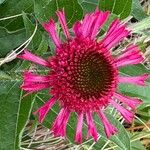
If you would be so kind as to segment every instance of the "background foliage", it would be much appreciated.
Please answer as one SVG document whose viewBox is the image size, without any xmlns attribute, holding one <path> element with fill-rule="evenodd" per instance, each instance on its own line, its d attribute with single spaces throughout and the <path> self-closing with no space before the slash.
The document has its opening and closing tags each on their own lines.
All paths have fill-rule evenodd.
<svg viewBox="0 0 150 150">
<path fill-rule="evenodd" d="M 122 21 L 126 22 L 128 26 L 132 31 L 132 36 L 122 43 L 114 50 L 114 54 L 120 52 L 121 48 L 131 42 L 138 44 L 146 58 L 145 60 L 145 64 L 138 65 L 121 69 L 120 72 L 129 76 L 141 74 L 146 72 L 150 73 L 149 67 L 150 35 L 150 6 L 149 1 L 145 0 L 67 0 L 0 0 L 0 150 L 34 149 L 42 148 L 47 150 L 49 146 L 58 149 L 69 149 L 70 147 L 78 149 L 97 149 L 95 150 L 103 149 L 107 150 L 111 149 L 130 150 L 146 150 L 150 145 L 150 79 L 147 83 L 148 86 L 146 88 L 127 85 L 120 86 L 119 90 L 127 95 L 139 97 L 143 99 L 143 105 L 139 107 L 136 113 L 136 118 L 131 125 L 125 124 L 123 120 L 118 121 L 119 115 L 111 108 L 107 108 L 108 116 L 113 123 L 119 128 L 119 133 L 108 140 L 105 136 L 102 126 L 97 117 L 95 115 L 95 120 L 100 134 L 99 137 L 100 140 L 96 143 L 91 140 L 86 141 L 86 139 L 82 145 L 77 145 L 73 143 L 76 120 L 76 114 L 73 114 L 67 127 L 68 139 L 64 140 L 59 138 L 54 138 L 48 130 L 52 122 L 59 112 L 59 106 L 55 105 L 48 115 L 43 125 L 46 126 L 41 128 L 36 119 L 31 112 L 40 106 L 50 97 L 47 91 L 42 92 L 23 97 L 24 92 L 20 90 L 19 86 L 21 83 L 21 73 L 25 70 L 29 68 L 45 74 L 47 71 L 32 64 L 16 59 L 15 53 L 20 52 L 27 46 L 34 53 L 46 58 L 54 53 L 54 46 L 46 33 L 41 26 L 41 23 L 48 21 L 51 16 L 57 21 L 57 18 L 55 14 L 56 10 L 64 9 L 67 17 L 68 26 L 71 28 L 74 22 L 81 19 L 85 13 L 94 11 L 98 7 L 102 10 L 110 10 L 111 15 L 107 24 L 103 27 L 103 31 L 105 31 L 110 23 L 115 17 L 119 17 Z M 84 125 L 84 136 L 86 133 L 86 125 Z M 60 141 L 63 146 L 59 147 Z"/>
</svg>

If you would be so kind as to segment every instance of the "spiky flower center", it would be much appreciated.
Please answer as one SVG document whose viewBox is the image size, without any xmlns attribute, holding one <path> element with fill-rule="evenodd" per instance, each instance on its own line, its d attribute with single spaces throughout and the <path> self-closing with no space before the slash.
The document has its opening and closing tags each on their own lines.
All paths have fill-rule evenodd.
<svg viewBox="0 0 150 150">
<path fill-rule="evenodd" d="M 97 52 L 91 50 L 83 54 L 81 58 L 80 56 L 73 65 L 73 69 L 71 70 L 72 74 L 71 75 L 73 88 L 79 93 L 81 94 L 81 98 L 82 97 L 86 100 L 87 100 L 91 97 L 95 96 L 96 97 L 101 97 L 103 92 L 106 92 L 110 89 L 108 88 L 112 81 L 111 80 L 113 77 L 111 71 L 111 67 L 108 61 L 104 57 L 103 55 Z"/>
<path fill-rule="evenodd" d="M 101 47 L 96 43 L 92 41 L 86 43 L 85 41 L 82 43 L 78 43 L 73 41 L 73 42 L 68 44 L 64 46 L 63 50 L 59 52 L 58 53 L 56 57 L 60 68 L 54 71 L 57 75 L 57 79 L 59 83 L 58 83 L 60 88 L 58 93 L 59 93 L 60 98 L 62 105 L 69 107 L 71 109 L 75 109 L 73 110 L 80 109 L 81 111 L 85 111 L 88 109 L 97 109 L 101 106 L 106 106 L 104 105 L 108 104 L 109 99 L 114 91 L 116 87 L 116 81 L 117 71 L 115 68 L 112 57 L 108 54 L 105 54 L 102 50 L 101 52 Z M 53 85 L 57 83 L 53 83 Z M 58 72 L 59 69 L 59 74 Z M 93 104 L 90 103 L 92 102 Z M 78 106 L 80 105 L 81 107 Z"/>
</svg>

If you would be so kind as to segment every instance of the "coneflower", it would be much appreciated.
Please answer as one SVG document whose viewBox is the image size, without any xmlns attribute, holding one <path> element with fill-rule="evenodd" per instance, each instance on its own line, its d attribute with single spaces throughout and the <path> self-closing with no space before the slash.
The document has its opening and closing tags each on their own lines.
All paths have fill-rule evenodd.
<svg viewBox="0 0 150 150">
<path fill-rule="evenodd" d="M 141 63 L 144 59 L 139 49 L 136 45 L 132 44 L 125 48 L 124 53 L 117 57 L 113 57 L 110 50 L 126 37 L 130 34 L 130 32 L 125 25 L 120 22 L 119 19 L 115 19 L 111 24 L 107 32 L 102 40 L 98 40 L 97 37 L 101 27 L 105 24 L 109 16 L 109 12 L 102 12 L 97 9 L 94 13 L 86 14 L 82 21 L 76 21 L 73 27 L 74 36 L 71 36 L 68 29 L 65 17 L 64 11 L 57 11 L 58 18 L 66 38 L 65 42 L 61 41 L 56 32 L 56 26 L 54 20 L 50 18 L 49 22 L 43 24 L 44 28 L 49 34 L 56 46 L 55 55 L 45 60 L 30 53 L 27 49 L 23 51 L 25 52 L 17 57 L 30 61 L 48 68 L 50 68 L 48 75 L 44 76 L 37 75 L 28 70 L 24 74 L 24 81 L 21 88 L 29 93 L 36 92 L 46 88 L 50 88 L 50 94 L 52 97 L 41 107 L 33 114 L 39 114 L 39 121 L 42 123 L 45 117 L 53 105 L 58 101 L 61 107 L 61 109 L 51 128 L 55 136 L 66 136 L 66 128 L 71 112 L 76 112 L 78 119 L 76 129 L 75 142 L 82 143 L 82 128 L 84 119 L 85 117 L 88 129 L 87 137 L 92 136 L 96 142 L 98 138 L 98 133 L 92 116 L 94 112 L 97 113 L 104 127 L 105 133 L 108 138 L 117 132 L 117 129 L 109 121 L 105 115 L 104 108 L 110 105 L 117 109 L 127 122 L 132 122 L 134 114 L 131 110 L 136 108 L 142 102 L 137 98 L 133 98 L 123 95 L 116 90 L 119 83 L 127 83 L 145 86 L 144 82 L 149 76 L 148 74 L 132 77 L 120 76 L 118 69 L 127 65 L 132 65 Z M 120 102 L 125 105 L 120 105 Z M 127 105 L 127 108 L 123 107 Z"/>
</svg>

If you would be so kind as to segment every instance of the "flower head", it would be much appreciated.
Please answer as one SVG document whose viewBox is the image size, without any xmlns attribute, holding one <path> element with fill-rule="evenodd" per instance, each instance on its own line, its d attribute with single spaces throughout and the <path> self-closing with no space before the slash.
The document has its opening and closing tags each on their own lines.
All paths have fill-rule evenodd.
<svg viewBox="0 0 150 150">
<path fill-rule="evenodd" d="M 21 87 L 23 89 L 30 93 L 38 91 L 50 87 L 50 94 L 53 96 L 46 103 L 35 112 L 35 114 L 39 114 L 39 121 L 42 123 L 46 115 L 53 105 L 58 101 L 61 107 L 61 109 L 51 129 L 55 136 L 66 136 L 66 128 L 71 112 L 76 112 L 78 118 L 77 121 L 75 141 L 81 143 L 82 141 L 82 128 L 84 117 L 86 120 L 88 130 L 87 137 L 92 136 L 96 142 L 98 138 L 98 135 L 92 115 L 93 113 L 97 113 L 104 127 L 105 133 L 108 138 L 117 132 L 117 130 L 112 123 L 108 120 L 103 111 L 106 106 L 111 105 L 119 111 L 126 121 L 131 122 L 134 116 L 133 112 L 131 110 L 136 108 L 141 102 L 141 100 L 122 95 L 123 94 L 117 92 L 117 87 L 119 83 L 127 83 L 145 86 L 144 82 L 150 76 L 146 74 L 133 77 L 127 77 L 119 75 L 118 69 L 127 65 L 134 65 L 142 62 L 144 58 L 142 56 L 137 46 L 132 44 L 127 47 L 124 51 L 123 54 L 117 57 L 113 57 L 110 50 L 123 39 L 130 34 L 130 31 L 117 19 L 112 22 L 107 32 L 101 41 L 96 38 L 100 29 L 107 20 L 109 16 L 109 12 L 104 12 L 97 10 L 94 12 L 86 15 L 82 21 L 77 21 L 73 26 L 74 36 L 71 36 L 67 26 L 64 11 L 58 11 L 57 15 L 65 36 L 66 38 L 66 42 L 62 42 L 59 38 L 56 32 L 56 28 L 54 20 L 52 19 L 48 22 L 43 24 L 44 28 L 49 34 L 56 46 L 55 55 L 46 60 L 32 54 L 27 49 L 18 57 L 36 63 L 45 67 L 51 68 L 48 75 L 44 76 L 37 75 L 28 71 L 24 73 L 24 81 Z M 118 101 L 124 104 L 123 106 L 117 103 Z M 129 109 L 123 107 L 128 105 Z"/>
</svg>

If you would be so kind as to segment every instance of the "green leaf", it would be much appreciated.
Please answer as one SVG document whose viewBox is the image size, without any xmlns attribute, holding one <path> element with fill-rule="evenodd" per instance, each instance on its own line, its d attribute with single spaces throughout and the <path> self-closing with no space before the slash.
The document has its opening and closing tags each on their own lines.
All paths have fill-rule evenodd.
<svg viewBox="0 0 150 150">
<path fill-rule="evenodd" d="M 131 144 L 132 148 L 131 146 L 132 150 L 146 150 L 146 149 L 139 140 L 138 141 L 132 142 Z"/>
<path fill-rule="evenodd" d="M 9 52 L 13 50 L 13 49 L 17 47 L 21 44 L 26 40 L 25 35 L 25 31 L 24 29 L 22 30 L 17 31 L 12 33 L 8 32 L 5 28 L 0 27 L 0 34 L 1 32 L 0 37 L 0 57 L 6 56 L 5 55 Z"/>
<path fill-rule="evenodd" d="M 32 11 L 33 3 L 31 0 L 10 0 L 12 1 L 7 1 L 3 4 L 0 6 L 0 11 L 1 9 L 0 13 L 1 17 L 6 17 L 11 15 L 15 15 L 21 13 L 23 11 L 31 12 Z"/>
<path fill-rule="evenodd" d="M 6 0 L 0 0 L 0 4 L 1 4 Z"/>
<path fill-rule="evenodd" d="M 95 11 L 95 10 L 98 5 L 98 1 L 96 0 L 83 0 L 79 2 L 82 6 L 84 11 L 84 13 Z"/>
<path fill-rule="evenodd" d="M 144 122 L 148 122 L 149 121 L 150 111 L 150 103 L 143 103 L 142 105 L 138 107 L 138 115 L 140 115 L 140 120 L 141 118 Z M 144 125 L 142 123 L 138 121 L 138 124 Z"/>
<path fill-rule="evenodd" d="M 119 18 L 123 19 L 129 16 L 130 12 L 131 12 L 132 0 L 110 0 L 112 1 L 108 0 L 100 0 L 99 2 L 99 6 L 100 10 L 106 11 L 107 10 L 111 11 L 112 13 L 118 15 Z"/>
<path fill-rule="evenodd" d="M 0 120 L 0 149 L 3 150 L 15 150 L 16 141 L 15 140 L 17 128 L 18 113 L 20 102 L 20 90 L 18 87 L 18 83 L 14 82 L 16 81 L 9 82 L 11 81 L 5 82 L 0 81 L 0 98 L 1 96 L 0 103 L 1 108 L 0 111 L 0 115 L 1 113 Z"/>
<path fill-rule="evenodd" d="M 30 95 L 23 98 L 22 97 L 22 91 L 21 91 L 19 86 L 20 84 L 20 80 L 14 77 L 9 76 L 5 73 L 1 71 L 2 78 L 0 78 L 1 79 L 0 82 L 0 98 L 1 96 L 0 103 L 1 108 L 0 111 L 0 115 L 1 113 L 0 120 L 0 149 L 3 150 L 20 150 L 21 140 L 25 125 L 26 125 L 29 118 L 34 101 L 34 95 Z"/>
<path fill-rule="evenodd" d="M 132 12 L 131 13 L 135 19 L 136 18 L 138 20 L 142 20 L 147 17 L 149 16 L 144 12 L 142 5 L 141 7 L 141 5 L 139 0 L 133 0 L 132 7 Z"/>
<path fill-rule="evenodd" d="M 35 98 L 35 95 L 29 95 L 27 96 L 22 99 L 21 100 L 21 101 L 18 114 L 19 114 L 17 123 L 16 140 L 16 146 L 15 144 L 16 149 L 20 149 L 21 141 L 21 140 L 23 133 L 25 127 L 29 119 L 31 112 L 34 102 Z"/>
<path fill-rule="evenodd" d="M 9 75 L 4 72 L 0 70 L 0 78 L 1 82 L 3 80 L 10 80 L 11 78 Z"/>
<path fill-rule="evenodd" d="M 150 97 L 150 80 L 149 80 L 146 82 L 147 86 L 137 86 L 129 84 L 120 84 L 118 89 L 119 89 L 120 92 L 126 94 L 124 95 L 134 96 L 142 99 L 144 103 L 145 102 L 150 103 L 149 99 Z M 148 70 L 141 64 L 139 65 L 137 65 L 124 67 L 120 69 L 120 73 L 123 75 L 132 76 L 137 76 L 141 74 L 147 73 L 150 74 L 150 70 Z"/>
<path fill-rule="evenodd" d="M 142 64 L 137 64 L 139 65 L 134 65 L 122 67 L 120 70 L 121 73 L 126 74 L 130 76 L 134 76 L 146 73 L 150 74 L 150 70 L 149 70 Z"/>
<path fill-rule="evenodd" d="M 50 37 L 46 37 L 44 33 L 42 36 L 42 39 L 36 52 L 38 55 L 42 55 L 43 53 L 47 51 L 48 47 L 48 40 L 46 39 Z"/>
<path fill-rule="evenodd" d="M 30 13 L 33 11 L 33 1 L 31 0 L 8 0 L 6 1 L 2 4 L 0 6 L 0 14 L 1 18 L 9 17 L 12 16 L 17 15 L 22 13 L 22 11 Z M 23 28 L 23 24 L 22 17 L 15 17 L 17 18 L 7 19 L 9 20 L 0 21 L 0 26 L 2 26 L 6 28 L 10 31 L 15 31 L 19 29 Z"/>
<path fill-rule="evenodd" d="M 124 127 L 119 121 L 115 119 L 113 115 L 107 113 L 107 117 L 112 124 L 118 129 L 118 133 L 111 137 L 109 140 L 122 150 L 130 150 L 130 139 L 127 132 Z M 105 139 L 106 142 L 108 140 L 105 135 L 102 123 L 100 123 L 99 118 L 98 119 L 97 115 L 93 116 L 95 117 L 95 121 L 96 121 L 97 128 L 100 134 L 102 139 Z M 98 146 L 99 142 L 98 144 L 97 142 L 95 146 Z"/>
<path fill-rule="evenodd" d="M 42 23 L 43 22 L 47 22 L 50 18 L 54 18 L 55 20 L 57 19 L 56 15 L 56 11 L 59 10 L 65 9 L 63 10 L 65 10 L 65 14 L 67 19 L 68 25 L 70 27 L 72 26 L 74 22 L 82 18 L 83 12 L 81 5 L 79 4 L 77 0 L 62 0 L 64 1 L 60 0 L 53 0 L 45 2 L 44 0 L 34 0 L 34 11 L 38 20 Z"/>
<path fill-rule="evenodd" d="M 26 14 L 26 13 L 23 12 L 22 15 L 23 13 L 23 20 L 26 31 L 26 35 L 28 39 L 33 33 L 35 29 L 35 26 L 31 21 Z M 36 50 L 38 47 L 42 39 L 42 32 L 39 30 L 37 30 L 31 42 L 28 47 L 30 50 Z"/>
</svg>

